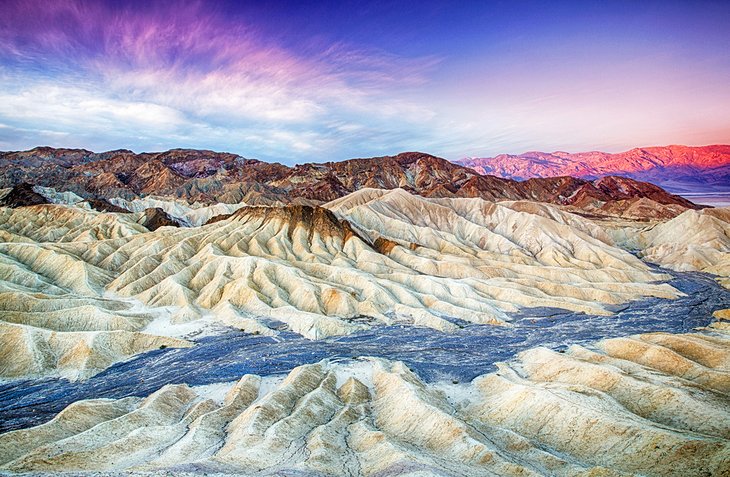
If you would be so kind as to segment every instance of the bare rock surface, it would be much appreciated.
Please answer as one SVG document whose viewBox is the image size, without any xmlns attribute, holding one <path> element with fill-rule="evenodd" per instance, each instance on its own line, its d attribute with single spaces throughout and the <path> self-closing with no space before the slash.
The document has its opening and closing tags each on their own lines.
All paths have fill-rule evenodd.
<svg viewBox="0 0 730 477">
<path fill-rule="evenodd" d="M 206 205 L 199 203 L 190 204 L 185 201 L 179 199 L 175 200 L 168 198 L 149 196 L 147 197 L 131 200 L 127 200 L 119 198 L 113 198 L 109 201 L 125 210 L 132 212 L 141 212 L 147 209 L 156 208 L 163 210 L 171 218 L 181 224 L 189 226 L 198 226 L 203 225 L 212 218 L 218 216 L 231 214 L 240 208 L 248 205 L 244 203 L 231 204 L 219 203 L 211 205 Z"/>
<path fill-rule="evenodd" d="M 9 207 L 14 207 L 12 208 L 43 204 L 48 203 L 48 200 L 42 195 L 36 192 L 33 188 L 33 186 L 27 183 L 20 183 L 4 193 L 4 194 L 0 200 L 0 206 Z"/>
<path fill-rule="evenodd" d="M 673 219 L 659 224 L 641 233 L 639 239 L 644 259 L 675 270 L 704 271 L 718 276 L 721 283 L 730 289 L 730 208 L 718 208 L 699 211 L 687 211 Z"/>
<path fill-rule="evenodd" d="M 562 354 L 545 348 L 533 348 L 468 384 L 426 383 L 402 363 L 373 358 L 349 362 L 324 361 L 299 367 L 284 378 L 247 375 L 228 385 L 224 397 L 216 397 L 210 389 L 168 384 L 145 398 L 87 400 L 74 403 L 47 424 L 0 435 L 0 466 L 10 472 L 111 472 L 126 471 L 232 473 L 243 475 L 464 475 L 566 475 L 675 475 L 680 476 L 727 475 L 730 469 L 730 336 L 716 331 L 678 335 L 655 333 L 603 340 L 590 347 L 572 346 Z"/>
<path fill-rule="evenodd" d="M 44 332 L 143 332 L 147 327 L 155 333 L 170 334 L 164 330 L 206 319 L 253 333 L 272 335 L 282 327 L 311 339 L 348 334 L 380 324 L 406 323 L 450 332 L 459 328 L 458 322 L 503 325 L 509 321 L 507 314 L 528 307 L 554 307 L 595 314 L 611 314 L 609 307 L 644 297 L 676 298 L 680 292 L 661 281 L 670 277 L 652 270 L 635 256 L 614 246 L 610 238 L 589 220 L 550 206 L 517 202 L 503 205 L 474 198 L 425 198 L 400 190 L 365 189 L 321 207 L 298 205 L 282 207 L 250 206 L 240 208 L 228 218 L 199 228 L 165 228 L 173 222 L 161 208 L 129 214 L 102 213 L 74 206 L 52 205 L 0 209 L 0 259 L 3 263 L 0 292 L 19 300 L 42 300 L 37 311 L 57 311 L 63 326 L 14 314 L 11 325 L 41 327 L 12 335 L 28 345 L 28 359 L 36 361 L 25 367 L 12 367 L 8 353 L 5 376 L 20 376 L 24 370 L 58 372 L 79 360 L 49 361 L 33 350 L 52 341 Z M 173 335 L 158 342 L 132 337 L 130 342 L 146 344 L 141 348 L 124 345 L 125 352 L 110 353 L 120 358 L 154 346 L 183 346 Z M 128 327 L 122 313 L 116 319 L 100 319 L 110 314 L 100 303 L 111 303 L 147 317 Z M 79 347 L 89 346 L 89 340 L 73 334 Z M 165 315 L 168 325 L 155 327 L 151 324 Z M 87 306 L 81 314 L 65 302 Z M 99 371 L 101 364 L 87 368 Z"/>
<path fill-rule="evenodd" d="M 178 227 L 181 225 L 169 215 L 161 208 L 148 208 L 141 213 L 137 222 L 144 226 L 147 230 L 154 231 L 162 227 Z"/>
</svg>

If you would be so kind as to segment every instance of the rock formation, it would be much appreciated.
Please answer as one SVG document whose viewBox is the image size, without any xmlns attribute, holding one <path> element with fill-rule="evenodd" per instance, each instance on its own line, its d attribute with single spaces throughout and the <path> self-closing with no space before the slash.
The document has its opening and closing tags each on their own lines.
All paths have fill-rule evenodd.
<svg viewBox="0 0 730 477">
<path fill-rule="evenodd" d="M 203 225 L 212 218 L 218 216 L 231 214 L 240 208 L 249 205 L 245 203 L 231 204 L 219 203 L 212 205 L 205 205 L 198 203 L 189 204 L 181 199 L 174 200 L 167 198 L 149 196 L 140 199 L 128 200 L 117 198 L 110 199 L 112 203 L 124 210 L 134 212 L 140 212 L 145 210 L 154 208 L 163 210 L 169 217 L 182 225 L 191 226 L 198 226 Z"/>
<path fill-rule="evenodd" d="M 328 204 L 325 208 L 305 206 L 269 207 L 241 207 L 228 218 L 199 228 L 164 228 L 150 233 L 143 225 L 149 211 L 125 214 L 105 213 L 73 206 L 51 205 L 0 209 L 0 258 L 3 264 L 0 291 L 11 301 L 42 298 L 38 312 L 55 310 L 64 327 L 23 314 L 14 315 L 10 323 L 63 333 L 87 331 L 119 331 L 140 332 L 155 319 L 166 315 L 173 325 L 194 321 L 205 315 L 223 324 L 256 333 L 272 334 L 271 321 L 311 339 L 351 333 L 376 323 L 389 324 L 401 323 L 452 331 L 459 327 L 459 322 L 505 324 L 508 313 L 523 307 L 555 307 L 596 314 L 609 314 L 607 307 L 648 296 L 674 298 L 679 293 L 669 285 L 656 283 L 669 277 L 655 272 L 637 258 L 613 245 L 611 237 L 589 220 L 548 205 L 522 202 L 491 203 L 478 199 L 428 199 L 400 190 L 365 189 Z M 32 332 L 22 335 L 26 342 L 46 341 L 45 334 Z M 143 310 L 130 326 L 128 312 L 111 312 L 106 305 L 115 310 Z M 59 364 L 49 361 L 47 373 L 61 372 Z M 26 367 L 36 376 L 43 365 Z M 161 341 L 148 347 L 185 343 Z"/>
<path fill-rule="evenodd" d="M 3 242 L 14 242 L 23 241 L 46 242 L 92 241 L 118 238 L 146 232 L 146 228 L 136 222 L 137 218 L 131 214 L 100 213 L 83 208 L 49 204 L 25 207 L 20 209 L 0 208 L 0 234 Z"/>
<path fill-rule="evenodd" d="M 111 244 L 116 240 L 148 232 L 145 228 L 135 222 L 131 214 L 117 215 L 58 205 L 37 205 L 18 209 L 0 208 L 0 236 L 2 240 L 0 258 L 0 377 L 15 377 L 61 375 L 72 379 L 87 377 L 102 370 L 115 362 L 141 352 L 172 346 L 190 346 L 186 341 L 140 333 L 155 318 L 155 314 L 136 309 L 131 302 L 105 297 L 102 289 L 114 278 L 109 272 L 87 263 L 82 258 L 52 249 L 65 243 L 80 243 L 79 252 L 92 242 Z"/>
<path fill-rule="evenodd" d="M 11 207 L 15 208 L 20 207 L 36 205 L 48 203 L 48 201 L 45 197 L 33 190 L 33 186 L 27 183 L 21 183 L 7 190 L 0 200 L 0 206 L 7 207 Z"/>
<path fill-rule="evenodd" d="M 148 471 L 212 473 L 356 476 L 395 475 L 481 475 L 618 476 L 628 475 L 679 476 L 729 475 L 730 469 L 730 337 L 717 332 L 676 335 L 658 333 L 604 340 L 591 349 L 575 345 L 562 353 L 539 347 L 520 354 L 515 362 L 500 364 L 498 372 L 482 375 L 469 384 L 426 383 L 401 363 L 372 358 L 348 363 L 319 362 L 294 369 L 285 379 L 247 375 L 229 386 L 222 400 L 184 384 L 166 386 L 145 398 L 101 399 L 76 402 L 43 425 L 0 435 L 0 467 L 12 472 Z"/>
<path fill-rule="evenodd" d="M 674 278 L 648 262 L 676 270 L 713 272 L 730 289 L 730 210 L 698 207 L 651 184 L 614 176 L 591 180 L 569 177 L 515 181 L 489 176 L 423 153 L 287 167 L 209 151 L 176 150 L 150 154 L 38 148 L 0 157 L 0 277 L 0 395 L 12 402 L 2 410 L 13 431 L 0 435 L 0 472 L 53 472 L 364 476 L 521 476 L 730 475 L 730 300 L 708 276 Z M 711 311 L 719 321 L 688 334 L 649 333 L 615 338 L 658 328 L 668 315 L 651 316 L 651 328 L 644 327 L 648 314 L 676 299 L 692 317 L 676 318 L 683 330 L 705 325 Z M 551 347 L 533 348 L 466 384 L 440 380 L 473 356 L 468 378 L 493 369 L 485 366 L 536 343 Z M 392 338 L 419 355 L 417 361 L 397 353 L 378 355 L 408 361 L 424 378 L 399 361 L 371 358 L 344 361 L 342 355 L 379 354 Z M 603 319 L 633 327 L 588 345 L 604 332 L 581 336 L 588 322 L 603 330 Z M 533 341 L 549 328 L 557 341 Z M 264 376 L 240 375 L 251 371 L 252 356 Z M 435 349 L 451 357 L 434 367 Z M 56 406 L 36 409 L 37 395 Z M 503 352 L 485 361 L 484 348 Z M 193 367 L 206 385 L 194 387 Z M 302 364 L 286 376 L 269 375 Z M 225 377 L 209 369 L 228 366 Z M 585 344 L 557 348 L 569 340 Z"/>
<path fill-rule="evenodd" d="M 91 208 L 98 211 L 103 212 L 128 213 L 131 211 L 115 205 L 110 202 L 103 199 L 89 199 L 85 201 L 89 206 Z"/>
<path fill-rule="evenodd" d="M 138 222 L 150 231 L 154 231 L 162 227 L 178 227 L 181 225 L 160 208 L 148 208 L 143 211 L 140 216 Z"/>
<path fill-rule="evenodd" d="M 645 260 L 676 270 L 689 271 L 701 271 L 720 276 L 723 284 L 730 289 L 730 208 L 718 208 L 699 211 L 687 211 L 673 219 L 656 225 L 641 233 L 638 240 Z"/>
</svg>

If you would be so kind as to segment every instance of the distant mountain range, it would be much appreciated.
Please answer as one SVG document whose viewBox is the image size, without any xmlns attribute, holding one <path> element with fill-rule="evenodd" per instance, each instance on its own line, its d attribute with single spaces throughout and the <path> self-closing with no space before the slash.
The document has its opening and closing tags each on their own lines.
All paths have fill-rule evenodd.
<svg viewBox="0 0 730 477">
<path fill-rule="evenodd" d="M 396 155 L 318 164 L 312 163 L 292 167 L 245 158 L 233 154 L 199 150 L 177 149 L 159 153 L 136 154 L 127 150 L 96 153 L 81 149 L 57 149 L 41 147 L 27 151 L 0 153 L 0 187 L 10 188 L 25 184 L 55 188 L 58 192 L 69 191 L 87 199 L 133 199 L 152 195 L 170 197 L 208 204 L 223 203 L 318 205 L 366 188 L 389 189 L 401 188 L 411 193 L 434 198 L 463 197 L 491 200 L 527 200 L 559 204 L 592 214 L 644 218 L 661 218 L 672 217 L 695 205 L 654 185 L 620 177 L 605 177 L 593 181 L 569 177 L 534 179 L 522 182 L 478 173 L 474 170 L 425 153 L 409 152 Z"/>
<path fill-rule="evenodd" d="M 474 169 L 480 173 L 518 180 L 541 177 L 571 176 L 590 180 L 609 175 L 619 175 L 656 184 L 674 193 L 699 192 L 730 192 L 730 145 L 715 145 L 696 147 L 673 145 L 672 146 L 636 148 L 622 153 L 608 153 L 595 151 L 578 153 L 556 152 L 528 152 L 519 155 L 501 154 L 494 157 L 462 159 L 454 162 Z"/>
</svg>

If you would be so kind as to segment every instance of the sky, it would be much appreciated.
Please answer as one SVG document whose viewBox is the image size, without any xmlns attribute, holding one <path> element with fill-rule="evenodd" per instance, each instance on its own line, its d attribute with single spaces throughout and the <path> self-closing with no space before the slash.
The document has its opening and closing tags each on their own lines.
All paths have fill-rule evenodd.
<svg viewBox="0 0 730 477">
<path fill-rule="evenodd" d="M 0 150 L 24 150 L 40 145 L 87 148 L 96 151 L 124 148 L 139 152 L 184 147 L 233 152 L 246 157 L 292 164 L 421 151 L 452 159 L 529 151 L 620 151 L 639 146 L 676 144 L 695 145 L 730 143 L 730 1 L 552 1 L 423 1 L 250 2 L 242 1 L 0 0 Z"/>
</svg>

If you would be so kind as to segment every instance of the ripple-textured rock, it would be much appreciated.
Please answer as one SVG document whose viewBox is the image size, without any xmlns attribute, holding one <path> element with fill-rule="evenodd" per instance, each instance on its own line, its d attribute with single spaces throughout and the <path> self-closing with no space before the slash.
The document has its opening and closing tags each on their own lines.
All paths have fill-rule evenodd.
<svg viewBox="0 0 730 477">
<path fill-rule="evenodd" d="M 47 424 L 0 435 L 0 466 L 11 472 L 154 470 L 239 473 L 243 475 L 280 472 L 307 475 L 554 475 L 728 475 L 730 471 L 730 336 L 707 332 L 678 335 L 655 333 L 601 341 L 590 347 L 572 346 L 562 353 L 538 347 L 519 354 L 515 361 L 500 364 L 497 372 L 480 376 L 468 384 L 426 383 L 402 363 L 373 358 L 351 362 L 324 361 L 295 368 L 284 380 L 247 375 L 233 384 L 221 402 L 201 388 L 169 384 L 144 399 L 93 400 L 74 403 Z"/>
</svg>

